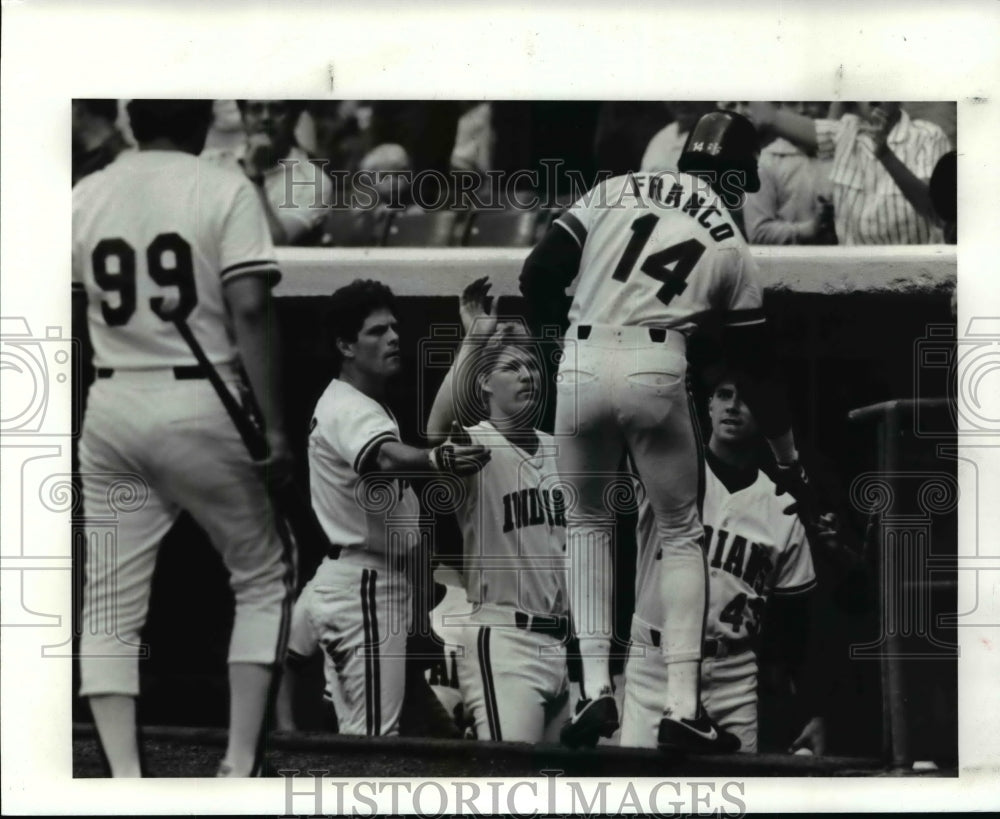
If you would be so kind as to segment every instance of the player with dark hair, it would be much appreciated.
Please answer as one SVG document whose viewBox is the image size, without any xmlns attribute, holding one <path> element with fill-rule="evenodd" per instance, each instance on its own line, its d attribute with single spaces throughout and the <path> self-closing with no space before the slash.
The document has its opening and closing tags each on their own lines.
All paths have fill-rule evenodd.
<svg viewBox="0 0 1000 819">
<path fill-rule="evenodd" d="M 127 108 L 140 148 L 79 182 L 73 192 L 73 275 L 86 289 L 88 321 L 97 379 L 90 391 L 79 450 L 88 546 L 80 654 L 81 696 L 87 697 L 113 776 L 141 776 L 136 717 L 139 688 L 138 657 L 158 545 L 183 508 L 205 529 L 229 571 L 236 609 L 229 651 L 230 734 L 219 775 L 246 776 L 260 771 L 264 721 L 277 661 L 284 656 L 296 556 L 278 528 L 262 475 L 280 484 L 291 475 L 291 459 L 283 428 L 278 339 L 270 302 L 270 288 L 281 278 L 269 236 L 250 182 L 198 160 L 211 119 L 211 102 L 133 100 Z M 242 364 L 264 418 L 271 458 L 255 464 L 193 353 L 173 322 L 184 320 L 231 391 L 240 396 Z M 110 518 L 118 528 L 115 551 L 107 554 L 102 539 Z M 127 485 L 136 503 L 118 509 L 116 486 Z"/>
<path fill-rule="evenodd" d="M 769 606 L 769 622 L 780 619 L 787 642 L 780 648 L 789 667 L 801 669 L 808 636 L 809 592 L 817 583 L 805 527 L 790 508 L 790 496 L 777 494 L 776 486 L 761 467 L 762 441 L 755 419 L 741 396 L 735 376 L 721 373 L 708 401 L 711 428 L 699 506 L 705 534 L 705 550 L 709 562 L 707 627 L 701 664 L 701 698 L 711 720 L 740 739 L 740 751 L 755 752 L 758 744 L 757 639 L 765 606 Z M 661 707 L 659 693 L 666 683 L 666 669 L 657 653 L 662 636 L 655 624 L 665 603 L 659 597 L 661 564 L 653 506 L 646 500 L 640 504 L 637 527 L 638 563 L 636 578 L 636 612 L 626 668 L 621 740 L 623 746 L 657 747 L 656 721 Z M 820 755 L 825 750 L 825 728 L 821 716 L 814 715 L 792 747 L 806 747 Z M 811 691 L 799 689 L 812 703 Z"/>
<path fill-rule="evenodd" d="M 535 428 L 542 394 L 540 367 L 535 349 L 521 324 L 497 321 L 496 313 L 487 309 L 489 282 L 479 278 L 463 291 L 460 304 L 465 336 L 455 360 L 438 391 L 428 421 L 428 440 L 442 443 L 447 437 L 488 446 L 493 457 L 480 473 L 465 478 L 465 495 L 455 508 L 463 536 L 462 579 L 471 613 L 441 625 L 448 643 L 463 647 L 455 661 L 466 716 L 471 716 L 479 739 L 537 742 L 561 726 L 569 700 L 566 651 L 568 637 L 564 503 L 557 479 L 554 439 Z"/>
<path fill-rule="evenodd" d="M 619 725 L 608 665 L 612 630 L 611 549 L 614 521 L 606 500 L 607 482 L 628 452 L 636 467 L 654 513 L 662 565 L 659 622 L 667 681 L 659 727 L 660 745 L 695 750 L 722 750 L 734 746 L 733 737 L 717 730 L 698 703 L 698 678 L 706 600 L 706 569 L 696 500 L 700 458 L 686 385 L 686 337 L 708 314 L 721 314 L 727 347 L 737 359 L 747 396 L 776 455 L 797 492 L 805 494 L 805 477 L 800 468 L 788 413 L 776 384 L 756 265 L 729 212 L 745 191 L 757 190 L 757 135 L 750 121 L 734 112 L 712 112 L 702 117 L 690 133 L 676 173 L 629 174 L 604 181 L 561 215 L 525 261 L 520 286 L 539 323 L 544 308 L 560 301 L 567 285 L 581 275 L 570 310 L 567 337 L 576 349 L 560 363 L 556 417 L 560 476 L 572 485 L 576 498 L 567 511 L 569 557 L 571 562 L 570 606 L 583 664 L 582 697 L 561 738 L 571 745 L 610 735 Z"/>
<path fill-rule="evenodd" d="M 123 151 L 129 147 L 116 125 L 119 111 L 118 101 L 114 99 L 79 99 L 72 102 L 71 120 L 72 136 L 72 181 L 74 185 L 82 178 L 107 166 Z"/>
<path fill-rule="evenodd" d="M 327 696 L 336 713 L 340 733 L 372 736 L 398 734 L 406 677 L 406 648 L 411 616 L 411 587 L 403 562 L 420 541 L 418 500 L 405 475 L 417 472 L 468 475 L 481 469 L 491 455 L 485 447 L 444 445 L 428 450 L 403 444 L 395 418 L 384 402 L 388 382 L 399 372 L 401 361 L 396 306 L 391 290 L 380 282 L 357 280 L 333 293 L 328 311 L 340 370 L 317 402 L 310 425 L 309 450 L 312 505 L 332 545 L 295 605 L 287 666 L 292 674 L 301 660 L 323 649 Z"/>
</svg>

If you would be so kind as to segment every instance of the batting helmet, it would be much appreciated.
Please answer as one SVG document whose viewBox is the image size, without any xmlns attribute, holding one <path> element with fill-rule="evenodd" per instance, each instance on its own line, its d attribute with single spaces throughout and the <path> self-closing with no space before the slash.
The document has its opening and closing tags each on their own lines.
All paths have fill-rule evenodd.
<svg viewBox="0 0 1000 819">
<path fill-rule="evenodd" d="M 742 115 L 731 111 L 714 111 L 702 116 L 689 133 L 678 162 L 678 170 L 693 174 L 712 174 L 717 181 L 726 172 L 734 171 L 743 175 L 735 180 L 741 189 L 747 192 L 757 192 L 760 186 L 757 164 L 759 144 L 757 131 L 749 119 Z"/>
</svg>

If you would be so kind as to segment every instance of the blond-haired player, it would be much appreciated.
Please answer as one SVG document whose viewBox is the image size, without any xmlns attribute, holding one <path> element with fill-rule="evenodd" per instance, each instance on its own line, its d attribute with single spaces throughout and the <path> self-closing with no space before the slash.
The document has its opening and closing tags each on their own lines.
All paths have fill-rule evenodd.
<svg viewBox="0 0 1000 819">
<path fill-rule="evenodd" d="M 428 424 L 428 437 L 432 443 L 445 440 L 450 431 L 456 439 L 489 446 L 492 458 L 482 471 L 463 480 L 466 494 L 455 508 L 463 536 L 463 581 L 472 613 L 443 621 L 447 641 L 463 648 L 457 660 L 459 684 L 467 715 L 471 714 L 478 739 L 538 742 L 559 727 L 569 699 L 565 644 L 568 636 L 563 493 L 557 488 L 554 439 L 535 428 L 542 388 L 537 356 L 522 327 L 516 324 L 498 324 L 495 313 L 485 310 L 490 286 L 485 278 L 474 282 L 461 293 L 461 315 L 466 334 L 455 361 L 437 393 Z"/>
</svg>

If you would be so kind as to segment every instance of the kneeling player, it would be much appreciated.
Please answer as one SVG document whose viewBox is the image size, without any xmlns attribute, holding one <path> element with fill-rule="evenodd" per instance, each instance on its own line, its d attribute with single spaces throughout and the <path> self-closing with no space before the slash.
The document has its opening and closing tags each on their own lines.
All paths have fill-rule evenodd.
<svg viewBox="0 0 1000 819">
<path fill-rule="evenodd" d="M 762 441 L 755 420 L 743 402 L 733 378 L 720 381 L 708 401 L 712 430 L 708 448 L 701 510 L 708 564 L 708 611 L 701 669 L 701 702 L 717 726 L 739 738 L 742 752 L 757 751 L 757 688 L 758 664 L 755 649 L 762 611 L 770 596 L 803 596 L 815 586 L 816 578 L 805 528 L 796 515 L 784 512 L 793 502 L 788 494 L 777 495 L 775 484 L 759 467 Z M 660 650 L 662 635 L 652 624 L 662 622 L 662 602 L 658 577 L 660 566 L 653 513 L 648 501 L 640 505 L 637 532 L 639 559 L 636 584 L 636 609 L 632 623 L 630 652 L 626 663 L 621 745 L 655 748 L 666 669 Z M 812 751 L 822 752 L 822 725 L 817 717 L 806 727 Z M 793 645 L 785 647 L 790 656 L 801 653 Z M 805 605 L 798 606 L 796 617 L 808 610 Z"/>
<path fill-rule="evenodd" d="M 454 626 L 445 619 L 444 631 L 456 630 L 457 636 L 445 638 L 464 648 L 457 662 L 461 695 L 480 739 L 535 742 L 553 738 L 565 717 L 569 696 L 565 644 L 568 637 L 564 506 L 556 481 L 554 439 L 532 427 L 540 395 L 539 367 L 519 325 L 497 326 L 496 316 L 484 309 L 489 285 L 481 278 L 462 292 L 461 311 L 466 335 L 454 364 L 437 393 L 428 424 L 430 442 L 442 441 L 451 429 L 457 438 L 488 446 L 493 456 L 482 472 L 465 479 L 466 496 L 456 509 L 464 540 L 463 580 L 472 611 Z M 475 415 L 486 418 L 467 428 L 457 427 Z"/>
</svg>

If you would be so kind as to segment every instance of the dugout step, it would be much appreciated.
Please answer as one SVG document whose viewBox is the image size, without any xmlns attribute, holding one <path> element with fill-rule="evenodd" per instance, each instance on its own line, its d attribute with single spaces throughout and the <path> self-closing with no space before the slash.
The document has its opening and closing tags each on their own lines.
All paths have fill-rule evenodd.
<svg viewBox="0 0 1000 819">
<path fill-rule="evenodd" d="M 720 776 L 743 777 L 768 776 L 797 777 L 876 776 L 889 774 L 880 760 L 854 757 L 815 757 L 774 754 L 691 755 L 643 749 L 602 746 L 593 749 L 571 750 L 559 745 L 393 737 L 368 738 L 343 736 L 321 732 L 273 732 L 266 746 L 271 770 L 329 770 L 338 776 L 429 776 L 433 777 L 542 776 L 544 770 L 562 771 L 566 776 Z M 148 726 L 140 729 L 150 773 L 161 776 L 213 776 L 227 739 L 225 729 Z M 74 724 L 74 775 L 80 777 L 100 776 L 94 727 L 87 724 Z"/>
</svg>

